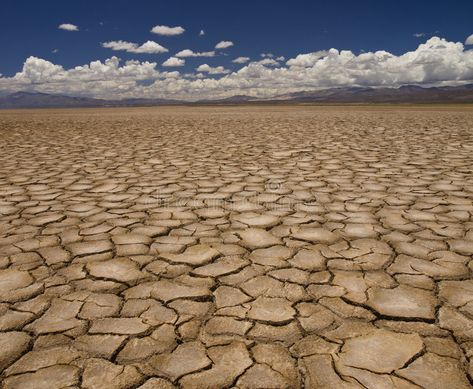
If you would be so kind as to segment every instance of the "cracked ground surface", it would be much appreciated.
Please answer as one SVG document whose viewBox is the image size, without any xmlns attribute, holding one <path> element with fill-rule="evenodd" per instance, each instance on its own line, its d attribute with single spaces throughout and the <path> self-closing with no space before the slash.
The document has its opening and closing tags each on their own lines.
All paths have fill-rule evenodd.
<svg viewBox="0 0 473 389">
<path fill-rule="evenodd" d="M 473 109 L 280 107 L 175 108 L 110 110 L 4 111 L 0 115 L 0 380 L 3 389 L 81 388 L 85 389 L 254 388 L 401 388 L 456 389 L 471 388 L 473 344 Z"/>
</svg>

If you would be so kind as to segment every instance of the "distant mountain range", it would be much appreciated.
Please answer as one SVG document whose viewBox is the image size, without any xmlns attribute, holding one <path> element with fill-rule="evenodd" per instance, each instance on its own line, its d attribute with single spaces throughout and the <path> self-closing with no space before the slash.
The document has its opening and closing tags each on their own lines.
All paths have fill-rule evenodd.
<svg viewBox="0 0 473 389">
<path fill-rule="evenodd" d="M 169 104 L 178 104 L 182 101 L 161 99 L 138 99 L 140 98 L 117 100 L 108 100 L 83 97 L 79 97 L 32 92 L 16 92 L 14 93 L 0 96 L 0 109 L 17 108 L 63 108 L 86 107 L 106 107 L 151 106 Z"/>
<path fill-rule="evenodd" d="M 316 91 L 299 92 L 278 96 L 277 99 L 282 100 L 302 102 L 339 103 L 473 103 L 473 84 L 460 86 L 428 87 L 429 88 L 412 85 L 408 85 L 397 88 L 367 88 L 359 87 L 335 88 Z"/>
<path fill-rule="evenodd" d="M 423 87 L 412 85 L 402 86 L 398 88 L 381 88 L 359 87 L 335 88 L 320 90 L 299 92 L 280 95 L 264 99 L 241 95 L 215 100 L 202 100 L 190 103 L 185 101 L 165 99 L 150 99 L 140 98 L 116 100 L 109 100 L 31 92 L 18 92 L 0 95 L 0 108 L 6 109 L 11 108 L 62 108 L 85 107 L 116 107 L 149 106 L 184 104 L 244 104 L 267 103 L 305 103 L 338 104 L 405 103 L 473 103 L 473 84 L 459 86 L 431 87 Z"/>
</svg>

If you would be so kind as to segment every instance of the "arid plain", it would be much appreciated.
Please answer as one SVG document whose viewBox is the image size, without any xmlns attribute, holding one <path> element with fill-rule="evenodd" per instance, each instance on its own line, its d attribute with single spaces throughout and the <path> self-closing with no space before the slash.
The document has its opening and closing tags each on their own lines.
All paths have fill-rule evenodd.
<svg viewBox="0 0 473 389">
<path fill-rule="evenodd" d="M 101 389 L 207 388 L 446 389 L 472 388 L 473 370 L 473 107 L 384 107 L 242 106 L 238 107 L 168 107 L 164 108 L 0 111 L 0 380 L 3 389 L 41 389 L 68 388 Z"/>
</svg>

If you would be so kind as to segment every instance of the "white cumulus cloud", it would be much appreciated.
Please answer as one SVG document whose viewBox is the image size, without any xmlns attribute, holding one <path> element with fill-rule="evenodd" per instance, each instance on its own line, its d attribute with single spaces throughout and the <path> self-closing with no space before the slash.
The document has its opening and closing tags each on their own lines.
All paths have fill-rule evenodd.
<svg viewBox="0 0 473 389">
<path fill-rule="evenodd" d="M 229 73 L 229 70 L 226 69 L 222 66 L 212 67 L 207 64 L 202 64 L 197 68 L 195 69 L 199 72 L 203 72 L 214 75 L 215 74 L 222 74 Z"/>
<path fill-rule="evenodd" d="M 58 26 L 59 29 L 67 31 L 77 31 L 79 30 L 78 26 L 77 26 L 73 24 L 67 23 L 63 23 Z"/>
<path fill-rule="evenodd" d="M 163 25 L 156 25 L 158 26 L 154 26 L 151 30 L 152 33 L 160 35 L 169 36 L 173 36 L 182 34 L 186 31 L 185 30 L 182 26 L 171 27 Z"/>
<path fill-rule="evenodd" d="M 199 36 L 204 36 L 205 34 L 205 32 L 202 28 L 199 33 Z"/>
<path fill-rule="evenodd" d="M 184 49 L 175 54 L 175 56 L 179 58 L 198 57 L 214 57 L 215 55 L 215 51 L 203 52 L 195 52 L 189 49 Z"/>
<path fill-rule="evenodd" d="M 242 57 L 238 57 L 236 58 L 231 62 L 241 64 L 246 63 L 251 59 L 248 57 L 240 56 Z"/>
<path fill-rule="evenodd" d="M 156 42 L 152 41 L 148 41 L 142 44 L 141 46 L 135 43 L 120 40 L 118 41 L 111 41 L 102 43 L 103 48 L 109 48 L 115 51 L 124 51 L 132 53 L 145 54 L 151 54 L 164 53 L 169 51 L 167 49 Z"/>
<path fill-rule="evenodd" d="M 296 57 L 289 60 L 285 63 L 289 66 L 298 67 L 311 67 L 315 65 L 321 58 L 325 57 L 328 53 L 328 51 L 322 50 L 321 51 L 311 52 L 313 53 L 301 54 L 297 55 Z"/>
<path fill-rule="evenodd" d="M 276 66 L 280 65 L 278 61 L 272 58 L 263 58 L 265 59 L 255 62 L 262 65 L 271 66 Z"/>
<path fill-rule="evenodd" d="M 431 86 L 460 85 L 473 82 L 473 49 L 465 48 L 464 44 L 433 36 L 413 50 L 397 55 L 382 50 L 357 54 L 349 50 L 332 49 L 296 55 L 277 67 L 262 63 L 267 57 L 259 61 L 247 63 L 237 71 L 231 72 L 222 66 L 201 65 L 191 74 L 181 74 L 175 71 L 169 72 L 159 70 L 156 62 L 140 61 L 121 61 L 116 57 L 101 61 L 95 61 L 68 69 L 47 60 L 35 57 L 27 58 L 22 68 L 12 77 L 0 77 L 0 91 L 12 92 L 21 90 L 60 94 L 91 96 L 101 98 L 126 98 L 139 97 L 196 100 L 204 98 L 221 98 L 242 94 L 257 97 L 269 97 L 298 91 L 350 86 L 375 87 L 397 87 L 408 84 Z M 135 50 L 140 46 L 121 41 L 121 50 Z"/>
<path fill-rule="evenodd" d="M 167 67 L 180 67 L 185 65 L 185 60 L 183 59 L 178 58 L 174 57 L 171 57 L 162 63 L 162 66 Z"/>
<path fill-rule="evenodd" d="M 465 44 L 468 45 L 473 45 L 473 34 L 471 35 L 466 39 Z"/>
<path fill-rule="evenodd" d="M 220 41 L 220 42 L 216 44 L 215 49 L 225 49 L 234 45 L 232 41 Z"/>
</svg>

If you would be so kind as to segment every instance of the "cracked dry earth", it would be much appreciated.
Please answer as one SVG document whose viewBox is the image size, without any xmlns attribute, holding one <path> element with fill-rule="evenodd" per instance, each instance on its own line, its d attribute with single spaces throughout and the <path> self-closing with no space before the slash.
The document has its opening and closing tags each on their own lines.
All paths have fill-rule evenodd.
<svg viewBox="0 0 473 389">
<path fill-rule="evenodd" d="M 40 389 L 69 388 L 98 389 L 209 388 L 470 389 L 473 375 L 473 109 L 265 107 L 110 109 L 109 110 L 5 111 L 0 114 L 0 377 L 3 389 Z"/>
</svg>

